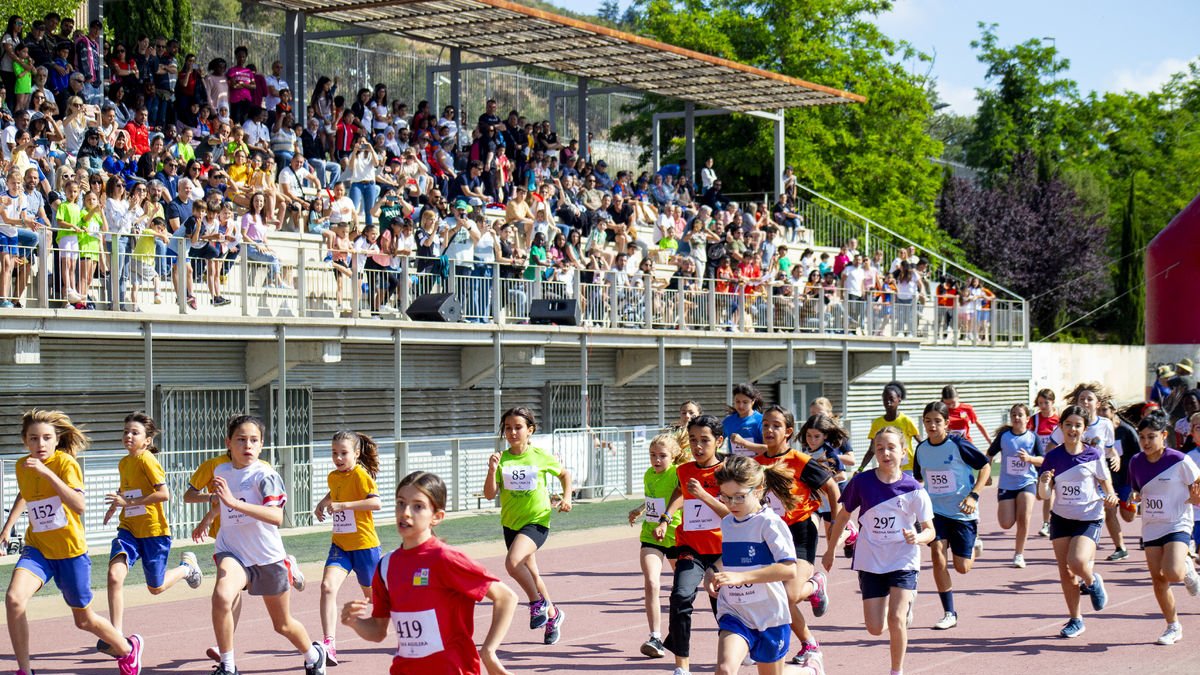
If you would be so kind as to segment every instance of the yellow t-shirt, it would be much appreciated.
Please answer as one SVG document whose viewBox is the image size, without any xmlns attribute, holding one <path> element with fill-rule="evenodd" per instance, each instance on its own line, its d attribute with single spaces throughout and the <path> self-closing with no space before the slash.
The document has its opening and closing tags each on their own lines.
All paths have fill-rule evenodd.
<svg viewBox="0 0 1200 675">
<path fill-rule="evenodd" d="M 127 498 L 143 497 L 153 493 L 166 482 L 165 472 L 153 453 L 146 450 L 136 455 L 128 455 L 120 460 L 118 468 L 120 477 L 120 493 Z M 141 506 L 128 506 L 123 508 L 118 526 L 139 538 L 169 536 L 170 533 L 163 502 Z"/>
<path fill-rule="evenodd" d="M 896 419 L 890 421 L 881 416 L 873 420 L 869 433 L 869 438 L 873 439 L 878 431 L 888 426 L 897 428 L 905 435 L 905 441 L 906 459 L 901 469 L 908 472 L 912 472 L 915 453 L 915 439 L 920 438 L 920 432 L 912 420 L 903 413 L 898 413 Z"/>
<path fill-rule="evenodd" d="M 361 550 L 381 546 L 374 524 L 373 510 L 355 510 L 332 513 L 334 532 L 332 536 L 332 542 L 344 551 Z M 376 481 L 361 464 L 357 464 L 352 471 L 332 471 L 327 478 L 331 501 L 338 502 L 358 501 L 374 496 L 379 497 Z"/>
<path fill-rule="evenodd" d="M 26 501 L 29 523 L 25 536 L 25 544 L 36 549 L 47 559 L 56 560 L 73 558 L 88 552 L 80 514 L 66 506 L 50 481 L 31 469 L 24 467 L 24 458 L 17 462 L 16 474 L 20 495 Z M 70 488 L 82 494 L 84 490 L 83 474 L 78 463 L 71 455 L 61 451 L 57 451 L 43 463 Z"/>
<path fill-rule="evenodd" d="M 238 165 L 234 164 L 229 167 L 227 171 L 229 178 L 240 185 L 245 185 L 249 179 L 251 170 L 251 166 L 248 164 Z"/>
</svg>

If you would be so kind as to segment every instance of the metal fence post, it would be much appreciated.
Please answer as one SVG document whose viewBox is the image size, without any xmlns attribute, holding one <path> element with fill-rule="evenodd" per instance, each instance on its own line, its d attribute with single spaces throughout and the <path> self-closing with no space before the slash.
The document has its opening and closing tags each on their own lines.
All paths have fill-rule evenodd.
<svg viewBox="0 0 1200 675">
<path fill-rule="evenodd" d="M 653 303 L 653 274 L 643 274 L 644 286 L 643 292 L 644 316 L 644 325 L 647 330 L 653 329 L 654 320 Z"/>
<path fill-rule="evenodd" d="M 634 487 L 633 455 L 634 447 L 633 434 L 633 430 L 627 430 L 622 433 L 623 446 L 624 444 L 623 458 L 625 469 L 624 474 L 625 490 L 624 494 L 628 496 L 633 494 Z"/>
<path fill-rule="evenodd" d="M 819 330 L 821 334 L 825 334 L 827 330 L 827 322 L 828 318 L 827 314 L 826 291 L 823 285 L 820 289 L 820 293 L 818 299 L 818 308 Z"/>
<path fill-rule="evenodd" d="M 352 285 L 351 292 L 351 308 L 350 317 L 357 318 L 362 306 L 362 256 L 355 254 L 351 254 Z"/>
<path fill-rule="evenodd" d="M 957 294 L 953 296 L 953 315 L 952 315 L 949 328 L 951 332 L 952 344 L 957 347 L 959 344 L 959 328 L 958 324 L 959 320 L 959 297 Z"/>
<path fill-rule="evenodd" d="M 708 308 L 709 320 L 709 329 L 715 331 L 717 330 L 720 322 L 717 313 L 717 307 L 715 287 L 715 279 L 709 278 L 707 281 L 707 295 L 706 299 Z"/>
<path fill-rule="evenodd" d="M 401 258 L 399 274 L 400 272 L 401 277 L 398 287 L 398 305 L 397 310 L 401 315 L 408 308 L 410 291 L 409 287 L 410 279 L 410 258 L 407 256 Z"/>
<path fill-rule="evenodd" d="M 176 275 L 176 291 L 178 308 L 180 314 L 187 314 L 188 306 L 188 299 L 187 284 L 190 272 L 190 265 L 188 259 L 189 245 L 186 239 L 177 239 L 176 243 L 178 256 L 177 254 L 175 271 Z"/>
<path fill-rule="evenodd" d="M 296 290 L 297 296 L 297 315 L 300 317 L 305 317 L 307 312 L 307 301 L 308 303 L 306 276 L 306 252 L 304 248 L 299 248 L 298 253 Z"/>
<path fill-rule="evenodd" d="M 451 494 L 450 499 L 451 511 L 458 511 L 460 506 L 462 471 L 461 460 L 461 440 L 457 438 L 451 439 L 451 464 L 452 468 L 451 477 Z"/>
<path fill-rule="evenodd" d="M 109 272 L 109 277 L 110 311 L 120 311 L 121 305 L 119 291 L 120 293 L 120 278 L 121 260 L 120 241 L 121 235 L 114 233 L 110 239 Z"/>
<path fill-rule="evenodd" d="M 249 246 L 248 242 L 242 242 L 239 248 L 239 256 L 238 254 L 240 273 L 240 290 L 242 310 L 242 316 L 246 317 L 250 315 L 249 310 L 249 274 L 250 270 L 249 265 L 248 250 Z"/>
<path fill-rule="evenodd" d="M 398 482 L 408 475 L 408 441 L 397 441 L 395 445 L 395 457 L 394 457 L 396 472 L 396 480 Z"/>
<path fill-rule="evenodd" d="M 279 448 L 281 458 L 282 474 L 285 484 L 286 494 L 294 494 L 297 483 L 295 472 L 296 466 L 293 447 L 289 445 Z M 285 504 L 284 517 L 284 527 L 288 528 L 295 527 L 294 500 L 289 499 Z M 285 438 L 287 433 L 280 433 L 279 438 Z"/>
<path fill-rule="evenodd" d="M 38 252 L 38 266 L 37 287 L 39 299 L 39 307 L 47 310 L 50 306 L 51 295 L 49 285 L 49 275 L 51 263 L 50 248 L 50 238 L 55 234 L 47 228 L 42 230 L 42 236 L 39 237 Z M 62 281 L 57 274 L 56 277 L 61 287 Z M 0 503 L 4 502 L 1 498 Z"/>
<path fill-rule="evenodd" d="M 609 308 L 609 328 L 615 328 L 619 326 L 619 303 L 618 296 L 619 294 L 618 283 L 615 277 L 609 284 L 608 302 Z"/>
<path fill-rule="evenodd" d="M 497 325 L 501 324 L 502 295 L 500 269 L 499 261 L 493 261 L 490 266 L 492 276 L 490 289 L 491 301 L 491 322 Z"/>
</svg>

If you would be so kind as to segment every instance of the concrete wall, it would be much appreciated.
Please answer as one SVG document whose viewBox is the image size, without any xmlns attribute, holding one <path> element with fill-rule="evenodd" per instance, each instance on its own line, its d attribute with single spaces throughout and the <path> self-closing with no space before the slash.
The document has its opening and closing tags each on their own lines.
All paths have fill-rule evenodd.
<svg viewBox="0 0 1200 675">
<path fill-rule="evenodd" d="M 1030 402 L 1038 389 L 1049 387 L 1058 394 L 1059 400 L 1080 381 L 1100 381 L 1108 387 L 1118 402 L 1125 403 L 1143 399 L 1150 377 L 1146 363 L 1146 348 L 1142 346 L 1035 343 L 1031 345 L 1033 359 L 1033 377 L 1031 385 Z"/>
</svg>

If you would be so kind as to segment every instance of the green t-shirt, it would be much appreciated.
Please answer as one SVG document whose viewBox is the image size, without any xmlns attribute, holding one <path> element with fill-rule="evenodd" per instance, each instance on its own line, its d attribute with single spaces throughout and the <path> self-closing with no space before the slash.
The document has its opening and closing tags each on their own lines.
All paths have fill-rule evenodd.
<svg viewBox="0 0 1200 675">
<path fill-rule="evenodd" d="M 780 271 L 786 275 L 790 270 L 793 265 L 793 263 L 790 259 L 785 256 L 780 258 L 779 263 L 779 267 Z"/>
<path fill-rule="evenodd" d="M 530 446 L 521 455 L 514 454 L 510 448 L 502 453 L 496 476 L 500 494 L 501 512 L 501 525 L 515 531 L 531 523 L 549 527 L 551 517 L 551 507 L 547 476 L 559 476 L 564 470 L 556 458 L 543 450 Z"/>
<path fill-rule="evenodd" d="M 385 202 L 380 209 L 379 223 L 381 231 L 389 227 L 393 221 L 399 221 L 403 220 L 403 207 L 397 203 Z"/>
<path fill-rule="evenodd" d="M 653 533 L 659 523 L 659 518 L 665 510 L 674 491 L 678 486 L 677 467 L 672 465 L 661 473 L 656 473 L 652 467 L 648 468 L 644 476 L 645 511 L 640 539 L 641 542 L 662 546 L 671 547 L 675 545 L 675 532 L 682 520 L 682 508 L 673 514 L 664 539 L 660 541 L 654 538 Z"/>
<path fill-rule="evenodd" d="M 57 212 L 57 222 L 60 229 L 56 235 L 56 241 L 60 242 L 66 237 L 77 236 L 78 232 L 76 231 L 80 226 L 81 222 L 81 209 L 78 204 L 64 200 L 58 207 Z"/>
</svg>

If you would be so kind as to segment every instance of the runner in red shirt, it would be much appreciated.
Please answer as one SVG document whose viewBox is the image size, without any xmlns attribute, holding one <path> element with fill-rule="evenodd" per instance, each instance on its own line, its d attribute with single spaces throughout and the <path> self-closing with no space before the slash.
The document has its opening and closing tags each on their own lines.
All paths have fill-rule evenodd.
<svg viewBox="0 0 1200 675">
<path fill-rule="evenodd" d="M 481 663 L 489 675 L 506 675 L 510 672 L 500 663 L 496 651 L 508 629 L 517 605 L 517 595 L 478 563 L 434 537 L 433 528 L 445 518 L 446 485 L 439 476 L 418 470 L 405 477 L 398 485 L 396 495 L 397 528 L 404 543 L 382 559 L 373 579 L 371 602 L 361 599 L 349 602 L 342 608 L 341 621 L 364 639 L 381 643 L 387 636 L 389 624 L 395 628 L 398 644 L 389 675 L 431 675 L 482 674 Z M 473 638 L 474 605 L 487 597 L 494 605 L 492 621 L 481 649 L 477 652 Z"/>
<path fill-rule="evenodd" d="M 1038 437 L 1038 443 L 1043 455 L 1056 445 L 1052 439 L 1053 434 L 1059 425 L 1059 417 L 1055 408 L 1056 395 L 1052 389 L 1044 388 L 1037 393 L 1035 404 L 1037 411 L 1033 416 L 1030 422 L 1030 427 Z M 1053 503 L 1053 493 L 1050 499 L 1042 500 L 1043 512 L 1043 523 L 1037 535 L 1044 537 L 1049 536 L 1051 510 Z"/>
<path fill-rule="evenodd" d="M 948 431 L 950 435 L 958 436 L 973 443 L 970 433 L 970 428 L 973 424 L 980 432 L 984 441 L 984 446 L 990 445 L 991 439 L 986 429 L 980 422 L 972 406 L 960 401 L 956 389 L 953 385 L 946 385 L 943 389 L 941 395 L 942 402 L 949 408 Z"/>
</svg>

